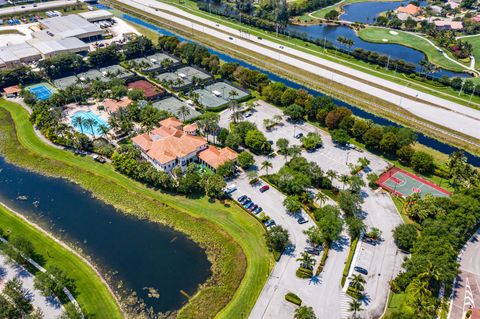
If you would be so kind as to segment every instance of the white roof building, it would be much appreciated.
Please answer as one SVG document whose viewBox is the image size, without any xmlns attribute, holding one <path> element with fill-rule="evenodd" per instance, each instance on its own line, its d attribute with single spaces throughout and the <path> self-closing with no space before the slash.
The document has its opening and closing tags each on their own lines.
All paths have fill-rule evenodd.
<svg viewBox="0 0 480 319">
<path fill-rule="evenodd" d="M 81 39 L 87 39 L 93 37 L 97 37 L 103 34 L 104 30 L 92 23 L 77 15 L 71 14 L 73 15 L 62 16 L 44 19 L 39 21 L 39 22 L 43 29 L 47 29 L 47 33 L 48 31 L 53 36 L 57 36 L 61 38 L 74 37 Z M 33 33 L 32 36 L 36 36 Z"/>
<path fill-rule="evenodd" d="M 2 47 L 0 47 L 0 68 L 9 68 L 18 66 L 22 63 L 26 63 L 38 60 L 42 58 L 40 52 L 26 43 L 22 43 L 20 44 L 13 45 Z"/>
<path fill-rule="evenodd" d="M 27 40 L 27 43 L 36 49 L 41 53 L 43 58 L 49 57 L 61 53 L 76 53 L 84 51 L 88 51 L 89 45 L 78 39 L 73 37 L 62 39 L 55 39 L 45 40 L 35 39 Z"/>
<path fill-rule="evenodd" d="M 93 10 L 95 11 L 90 11 L 79 13 L 77 14 L 81 17 L 86 20 L 90 22 L 94 22 L 111 19 L 113 18 L 113 14 L 108 11 L 104 10 Z"/>
</svg>

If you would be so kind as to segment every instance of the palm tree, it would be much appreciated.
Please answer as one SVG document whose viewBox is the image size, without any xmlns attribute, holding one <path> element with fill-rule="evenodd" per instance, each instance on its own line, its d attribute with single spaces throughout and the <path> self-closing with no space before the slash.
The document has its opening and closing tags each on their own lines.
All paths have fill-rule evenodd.
<svg viewBox="0 0 480 319">
<path fill-rule="evenodd" d="M 319 201 L 321 207 L 326 202 L 328 198 L 325 194 L 320 191 L 318 191 L 315 195 L 315 200 Z"/>
<path fill-rule="evenodd" d="M 268 175 L 268 170 L 273 167 L 273 166 L 271 162 L 266 160 L 261 163 L 261 169 L 265 169 L 266 171 L 266 175 Z"/>
<path fill-rule="evenodd" d="M 337 178 L 338 176 L 337 172 L 333 170 L 329 170 L 326 172 L 326 176 L 330 179 L 330 183 L 333 183 L 333 180 Z"/>
<path fill-rule="evenodd" d="M 312 269 L 315 262 L 315 260 L 310 254 L 306 252 L 302 252 L 301 255 L 302 256 L 296 259 L 296 260 L 301 262 L 302 267 L 306 269 Z"/>
<path fill-rule="evenodd" d="M 234 91 L 236 90 L 231 90 L 230 92 L 229 90 L 228 97 L 229 95 L 229 100 L 235 100 L 235 96 L 236 97 L 238 96 L 238 92 Z"/>
<path fill-rule="evenodd" d="M 301 154 L 302 150 L 300 146 L 298 145 L 294 145 L 290 147 L 288 151 L 289 155 L 291 155 L 293 158 L 299 156 Z"/>
<path fill-rule="evenodd" d="M 110 129 L 107 125 L 103 124 L 100 124 L 98 127 L 98 128 L 101 133 L 103 137 L 106 137 Z"/>
<path fill-rule="evenodd" d="M 80 116 L 76 116 L 75 118 L 74 116 L 73 122 L 74 126 L 79 127 L 80 127 L 81 132 L 83 135 L 83 126 L 84 122 L 83 120 Z"/>
<path fill-rule="evenodd" d="M 91 118 L 86 118 L 88 119 L 84 119 L 86 120 L 84 121 L 86 125 L 88 125 L 91 129 L 92 134 L 95 139 L 95 135 L 94 126 L 96 127 L 97 125 L 96 121 Z"/>
<path fill-rule="evenodd" d="M 243 116 L 241 112 L 237 111 L 238 112 L 233 112 L 230 117 L 230 119 L 235 123 L 233 124 L 237 124 L 239 120 L 240 121 L 243 117 Z"/>
<path fill-rule="evenodd" d="M 352 312 L 353 312 L 352 318 L 355 319 L 357 318 L 357 312 L 362 311 L 361 304 L 362 306 L 361 302 L 358 301 L 354 299 L 353 298 L 351 302 L 349 302 L 349 311 Z"/>
<path fill-rule="evenodd" d="M 347 183 L 348 183 L 350 179 L 349 175 L 344 174 L 340 176 L 340 180 L 342 183 L 342 188 L 343 190 L 346 184 Z"/>
<path fill-rule="evenodd" d="M 177 115 L 181 116 L 183 120 L 184 123 L 186 118 L 191 113 L 191 109 L 186 105 L 182 105 L 179 109 L 177 113 Z"/>
<path fill-rule="evenodd" d="M 351 281 L 350 286 L 354 288 L 359 291 L 363 291 L 364 289 L 363 283 L 364 284 L 367 282 L 361 274 L 353 274 L 351 278 Z"/>
</svg>

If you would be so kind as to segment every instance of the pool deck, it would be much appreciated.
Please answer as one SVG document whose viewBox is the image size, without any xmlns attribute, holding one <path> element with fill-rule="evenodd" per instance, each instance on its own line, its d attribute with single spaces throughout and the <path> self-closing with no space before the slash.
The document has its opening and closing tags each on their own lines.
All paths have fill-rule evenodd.
<svg viewBox="0 0 480 319">
<path fill-rule="evenodd" d="M 82 111 L 86 112 L 90 111 L 92 112 L 99 117 L 99 118 L 108 123 L 109 115 L 105 110 L 99 110 L 98 107 L 100 104 L 96 101 L 94 105 L 81 105 L 74 103 L 66 105 L 64 110 L 63 113 L 64 119 L 63 117 L 63 122 L 68 125 L 74 127 L 74 126 L 71 119 L 77 112 Z M 89 136 L 88 133 L 87 136 Z"/>
</svg>

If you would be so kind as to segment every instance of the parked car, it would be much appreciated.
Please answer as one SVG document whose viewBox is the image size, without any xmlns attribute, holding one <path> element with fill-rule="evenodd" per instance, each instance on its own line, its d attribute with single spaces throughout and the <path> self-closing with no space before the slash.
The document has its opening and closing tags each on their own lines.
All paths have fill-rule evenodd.
<svg viewBox="0 0 480 319">
<path fill-rule="evenodd" d="M 101 156 L 97 154 L 96 154 L 92 156 L 94 160 L 100 163 L 104 163 L 106 162 L 105 158 L 104 158 Z"/>
<path fill-rule="evenodd" d="M 256 205 L 251 201 L 249 202 L 243 206 L 245 207 L 243 208 L 249 209 L 251 206 Z"/>
<path fill-rule="evenodd" d="M 263 211 L 262 207 L 260 207 L 258 206 L 257 208 L 252 211 L 256 214 L 258 214 Z"/>
<path fill-rule="evenodd" d="M 272 219 L 270 219 L 263 224 L 268 228 L 272 226 L 276 225 L 276 222 Z"/>
<path fill-rule="evenodd" d="M 310 254 L 317 255 L 317 256 L 320 255 L 320 249 L 315 247 L 310 246 L 306 246 L 304 250 L 306 252 Z"/>
<path fill-rule="evenodd" d="M 264 192 L 265 192 L 270 189 L 269 185 L 262 185 L 264 186 L 260 187 L 259 191 L 263 193 Z"/>
<path fill-rule="evenodd" d="M 237 188 L 236 184 L 232 184 L 228 186 L 227 186 L 225 190 L 225 193 L 229 194 L 237 190 Z"/>
<path fill-rule="evenodd" d="M 299 139 L 303 137 L 303 133 L 299 133 L 294 136 L 296 137 L 294 138 Z"/>
<path fill-rule="evenodd" d="M 240 202 L 240 203 L 247 199 L 247 196 L 246 195 L 242 195 L 237 198 L 238 202 Z"/>
<path fill-rule="evenodd" d="M 252 116 L 253 114 L 250 112 L 249 112 L 245 114 L 245 118 L 248 118 Z"/>
<path fill-rule="evenodd" d="M 229 37 L 230 40 L 233 40 L 233 37 Z"/>
<path fill-rule="evenodd" d="M 354 269 L 356 271 L 364 275 L 368 275 L 368 271 L 364 268 L 359 266 L 355 266 Z"/>
<path fill-rule="evenodd" d="M 308 220 L 301 216 L 301 217 L 298 218 L 297 221 L 299 224 L 303 224 L 308 222 Z"/>
<path fill-rule="evenodd" d="M 259 206 L 255 204 L 248 209 L 248 210 L 252 212 Z"/>
</svg>

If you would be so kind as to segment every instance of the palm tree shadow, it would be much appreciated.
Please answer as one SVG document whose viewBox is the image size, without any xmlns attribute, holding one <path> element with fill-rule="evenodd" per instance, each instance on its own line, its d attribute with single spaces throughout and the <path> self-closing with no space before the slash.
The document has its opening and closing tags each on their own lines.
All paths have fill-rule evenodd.
<svg viewBox="0 0 480 319">
<path fill-rule="evenodd" d="M 319 276 L 312 276 L 309 281 L 309 286 L 310 284 L 317 285 L 318 285 L 322 283 L 322 279 L 321 275 Z"/>
</svg>

